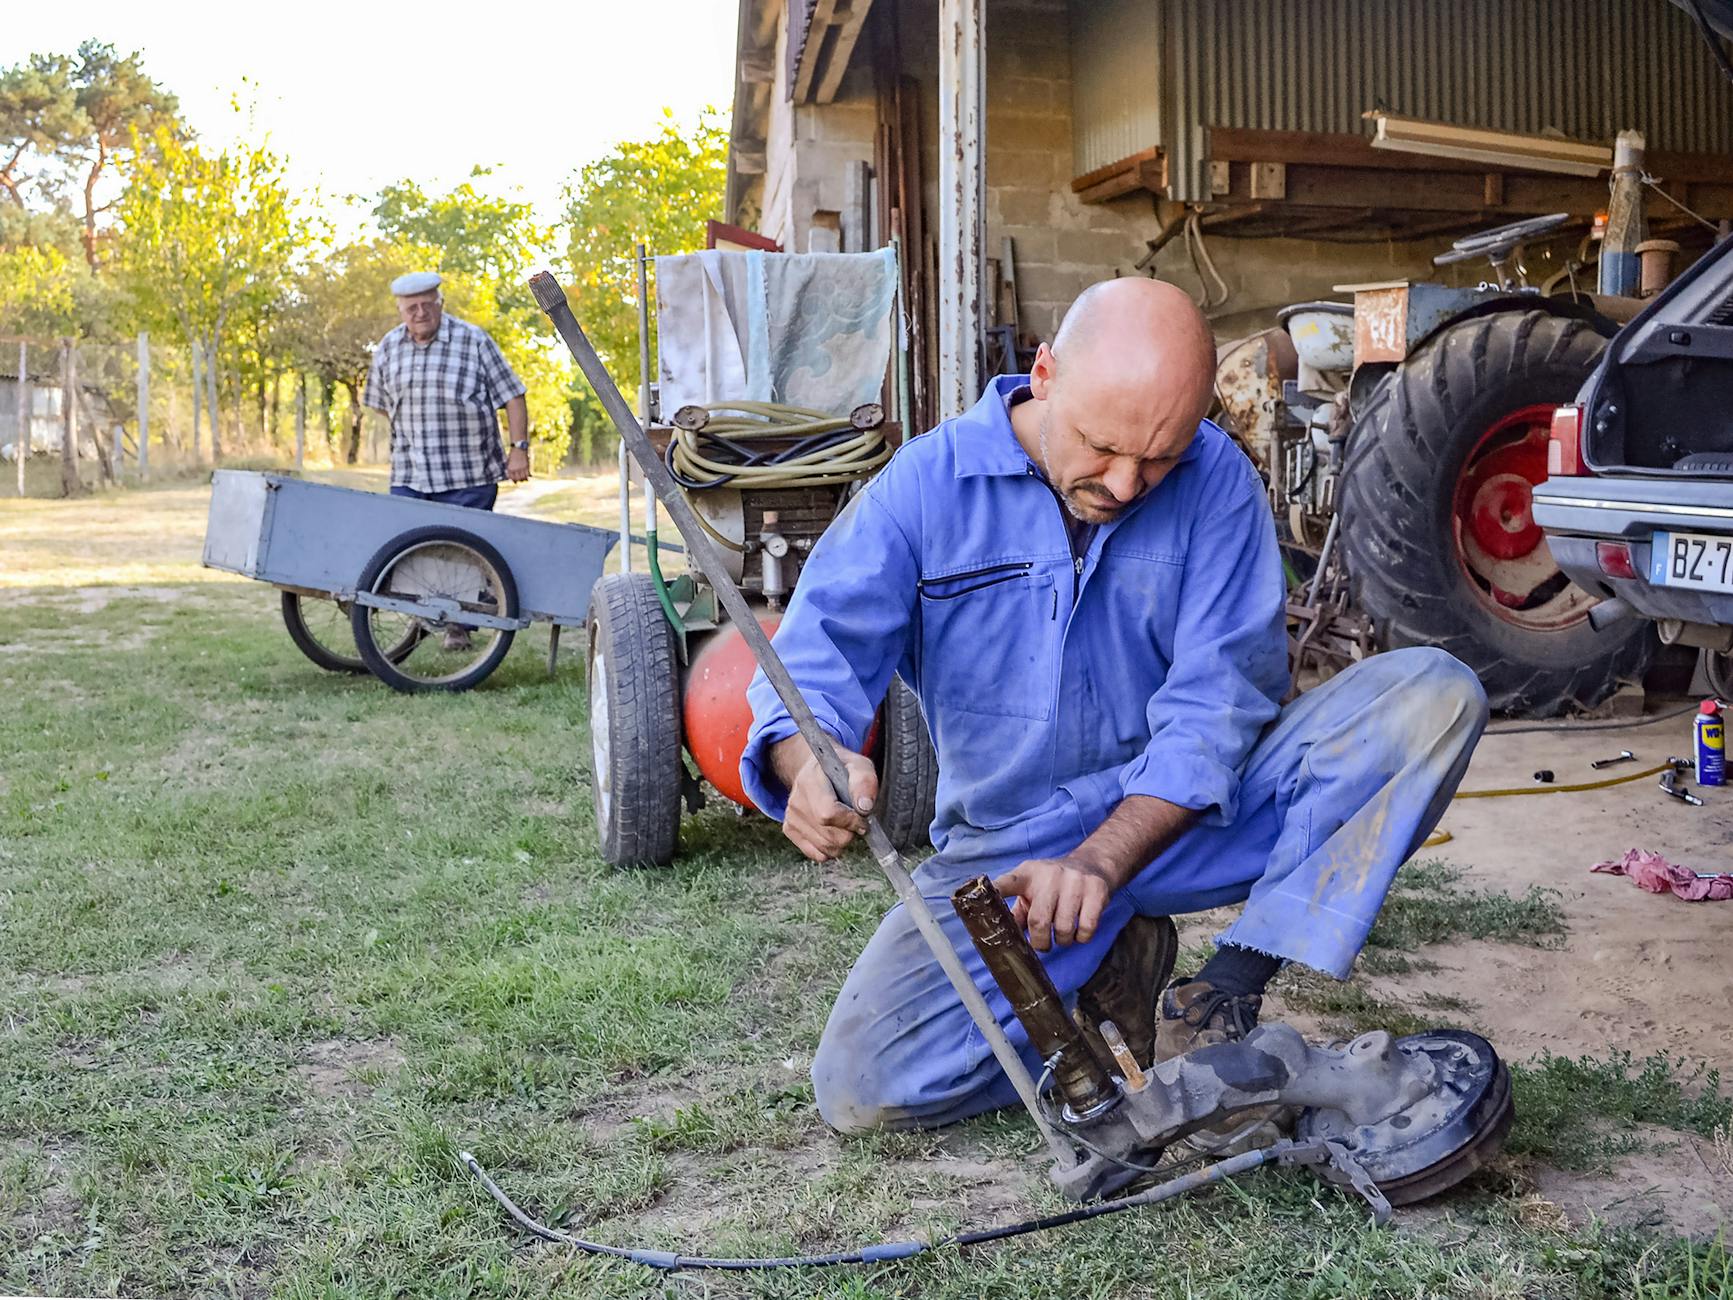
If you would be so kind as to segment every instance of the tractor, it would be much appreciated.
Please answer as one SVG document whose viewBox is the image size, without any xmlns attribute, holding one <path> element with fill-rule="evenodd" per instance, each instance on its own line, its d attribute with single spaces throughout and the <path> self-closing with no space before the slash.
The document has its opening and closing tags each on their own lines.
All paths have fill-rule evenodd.
<svg viewBox="0 0 1733 1300">
<path fill-rule="evenodd" d="M 1381 649 L 1410 645 L 1440 645 L 1477 671 L 1497 712 L 1546 717 L 1597 706 L 1622 686 L 1640 682 L 1655 645 L 1648 625 L 1630 620 L 1597 632 L 1588 617 L 1596 600 L 1561 573 L 1532 514 L 1531 489 L 1545 477 L 1552 408 L 1572 400 L 1621 324 L 1639 310 L 1640 299 L 1591 293 L 1577 282 L 1584 263 L 1571 259 L 1540 287 L 1529 284 L 1524 246 L 1558 232 L 1572 218 L 1557 214 L 1522 221 L 1459 240 L 1435 264 L 1487 257 L 1495 275 L 1472 289 L 1408 280 L 1340 286 L 1352 302 L 1303 302 L 1279 312 L 1280 326 L 1224 348 L 1216 377 L 1222 415 L 1265 476 L 1289 563 L 1291 649 L 1298 673 L 1340 665 Z M 1658 241 L 1640 250 L 1651 262 L 1664 261 L 1678 246 Z"/>
</svg>

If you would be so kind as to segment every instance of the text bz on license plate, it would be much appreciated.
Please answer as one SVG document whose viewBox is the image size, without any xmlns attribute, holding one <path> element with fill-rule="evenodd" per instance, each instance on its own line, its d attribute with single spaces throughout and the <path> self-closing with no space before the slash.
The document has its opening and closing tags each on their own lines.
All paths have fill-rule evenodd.
<svg viewBox="0 0 1733 1300">
<path fill-rule="evenodd" d="M 1651 581 L 1659 585 L 1729 593 L 1733 593 L 1733 537 L 1686 533 L 1656 532 L 1653 537 L 1651 556 Z"/>
</svg>

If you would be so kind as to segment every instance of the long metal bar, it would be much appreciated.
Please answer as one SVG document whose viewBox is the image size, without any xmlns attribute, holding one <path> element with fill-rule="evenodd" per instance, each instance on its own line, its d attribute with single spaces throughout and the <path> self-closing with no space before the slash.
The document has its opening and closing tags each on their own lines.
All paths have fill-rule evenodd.
<svg viewBox="0 0 1733 1300">
<path fill-rule="evenodd" d="M 846 770 L 830 736 L 824 732 L 728 571 L 714 544 L 670 475 L 571 311 L 563 288 L 550 272 L 539 272 L 528 283 L 539 306 L 547 314 L 614 423 L 624 445 L 630 448 L 645 476 L 685 539 L 688 556 L 708 579 L 844 806 L 853 806 Z M 1018 1093 L 1059 1164 L 1068 1168 L 1075 1162 L 1075 1151 L 1042 1116 L 1035 1084 L 904 865 L 876 816 L 867 818 L 868 847 Z"/>
</svg>

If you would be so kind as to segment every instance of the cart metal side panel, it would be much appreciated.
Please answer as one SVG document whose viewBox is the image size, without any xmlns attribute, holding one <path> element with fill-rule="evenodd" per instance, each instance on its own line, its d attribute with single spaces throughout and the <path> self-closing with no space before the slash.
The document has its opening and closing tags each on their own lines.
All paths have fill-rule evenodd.
<svg viewBox="0 0 1733 1300">
<path fill-rule="evenodd" d="M 583 624 L 592 587 L 601 574 L 616 533 L 583 525 L 550 522 L 317 483 L 277 474 L 219 470 L 214 473 L 204 564 L 279 585 L 332 593 L 352 593 L 368 560 L 386 543 L 409 530 L 435 525 L 458 527 L 494 545 L 512 572 L 523 616 L 570 625 Z"/>
<path fill-rule="evenodd" d="M 203 560 L 205 566 L 256 578 L 263 542 L 270 528 L 266 519 L 272 498 L 266 479 L 258 474 L 218 470 L 214 474 Z"/>
</svg>

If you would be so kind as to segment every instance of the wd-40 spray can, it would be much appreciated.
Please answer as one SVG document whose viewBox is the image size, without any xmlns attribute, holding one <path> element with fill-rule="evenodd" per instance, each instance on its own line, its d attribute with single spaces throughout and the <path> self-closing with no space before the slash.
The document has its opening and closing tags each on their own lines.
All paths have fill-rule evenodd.
<svg viewBox="0 0 1733 1300">
<path fill-rule="evenodd" d="M 1724 726 L 1718 701 L 1713 699 L 1702 701 L 1699 714 L 1695 717 L 1696 783 L 1702 786 L 1721 786 L 1724 782 L 1724 761 L 1725 751 Z"/>
</svg>

